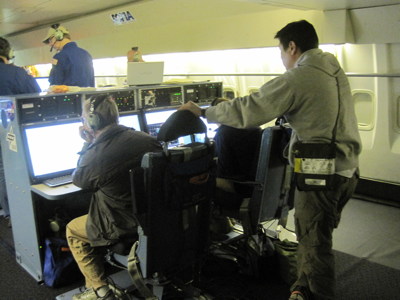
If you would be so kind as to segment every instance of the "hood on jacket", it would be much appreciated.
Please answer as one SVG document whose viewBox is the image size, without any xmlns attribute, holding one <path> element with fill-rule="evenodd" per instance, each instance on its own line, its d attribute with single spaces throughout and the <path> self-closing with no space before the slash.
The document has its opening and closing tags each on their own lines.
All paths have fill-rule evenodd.
<svg viewBox="0 0 400 300">
<path fill-rule="evenodd" d="M 301 55 L 295 65 L 299 67 L 303 66 L 307 66 L 315 68 L 329 75 L 329 76 L 336 77 L 341 68 L 337 60 L 333 54 L 327 52 L 323 52 L 321 49 L 316 48 L 306 51 Z"/>
</svg>

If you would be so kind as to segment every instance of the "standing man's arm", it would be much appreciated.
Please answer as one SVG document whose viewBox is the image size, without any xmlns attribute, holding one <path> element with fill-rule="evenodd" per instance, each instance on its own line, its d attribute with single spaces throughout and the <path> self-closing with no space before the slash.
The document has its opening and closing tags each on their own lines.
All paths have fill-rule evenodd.
<svg viewBox="0 0 400 300">
<path fill-rule="evenodd" d="M 65 74 L 64 76 L 65 69 L 64 71 L 65 66 L 61 57 L 56 56 L 55 55 L 52 61 L 52 67 L 49 78 L 50 85 L 63 85 L 65 81 Z"/>
<path fill-rule="evenodd" d="M 218 123 L 232 127 L 239 128 L 248 128 L 260 126 L 284 114 L 290 110 L 294 100 L 292 88 L 288 83 L 285 74 L 268 82 L 263 85 L 258 92 L 242 97 L 238 97 L 230 101 L 226 101 L 215 106 L 210 107 L 203 111 L 197 104 L 190 102 L 186 103 L 179 108 L 185 109 L 190 111 L 197 116 L 202 116 L 206 117 L 208 122 L 213 123 Z"/>
</svg>

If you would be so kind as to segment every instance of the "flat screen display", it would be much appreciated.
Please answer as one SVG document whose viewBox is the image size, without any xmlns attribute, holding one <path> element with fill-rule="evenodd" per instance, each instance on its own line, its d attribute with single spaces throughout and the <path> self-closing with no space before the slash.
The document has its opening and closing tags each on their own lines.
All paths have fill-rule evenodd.
<svg viewBox="0 0 400 300">
<path fill-rule="evenodd" d="M 45 179 L 63 175 L 70 173 L 76 168 L 79 156 L 78 152 L 81 151 L 84 142 L 79 134 L 79 127 L 83 124 L 79 121 L 74 121 L 66 123 L 38 124 L 23 128 L 24 136 L 26 144 L 27 156 L 30 167 L 32 180 L 36 183 Z"/>
<path fill-rule="evenodd" d="M 48 89 L 50 85 L 48 78 L 35 78 L 35 79 L 39 86 L 42 92 L 44 92 L 48 91 Z"/>
<path fill-rule="evenodd" d="M 177 109 L 170 109 L 168 110 L 152 111 L 148 111 L 144 114 L 147 130 L 149 134 L 155 137 L 157 136 L 161 126 L 176 110 Z"/>
<path fill-rule="evenodd" d="M 209 139 L 213 139 L 216 133 L 216 131 L 218 128 L 218 124 L 214 123 L 208 123 L 206 118 L 201 117 L 201 119 L 205 124 L 207 128 L 207 136 Z"/>
<path fill-rule="evenodd" d="M 142 131 L 142 129 L 140 123 L 140 119 L 138 114 L 132 114 L 128 115 L 120 115 L 119 120 L 119 124 L 131 128 L 133 128 L 138 131 Z"/>
</svg>

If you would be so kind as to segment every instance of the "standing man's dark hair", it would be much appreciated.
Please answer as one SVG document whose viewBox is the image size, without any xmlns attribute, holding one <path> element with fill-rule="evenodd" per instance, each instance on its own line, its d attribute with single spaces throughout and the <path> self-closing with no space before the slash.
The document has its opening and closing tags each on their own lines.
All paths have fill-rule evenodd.
<svg viewBox="0 0 400 300">
<path fill-rule="evenodd" d="M 277 32 L 274 38 L 279 39 L 280 43 L 286 51 L 288 47 L 290 41 L 293 41 L 302 52 L 304 52 L 311 49 L 318 48 L 319 42 L 317 34 L 312 24 L 304 20 L 293 22 L 288 24 L 283 28 Z"/>
</svg>

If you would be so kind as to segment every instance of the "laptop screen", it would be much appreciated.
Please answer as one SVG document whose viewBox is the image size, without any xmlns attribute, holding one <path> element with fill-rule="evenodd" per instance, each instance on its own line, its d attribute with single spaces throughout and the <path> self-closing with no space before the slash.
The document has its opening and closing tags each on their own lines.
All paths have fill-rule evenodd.
<svg viewBox="0 0 400 300">
<path fill-rule="evenodd" d="M 164 62 L 128 62 L 127 69 L 127 84 L 131 86 L 144 85 L 148 85 L 161 84 L 163 81 L 164 66 Z"/>
</svg>

